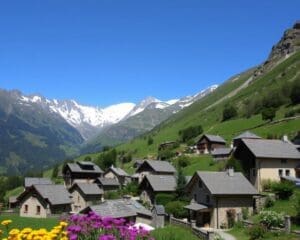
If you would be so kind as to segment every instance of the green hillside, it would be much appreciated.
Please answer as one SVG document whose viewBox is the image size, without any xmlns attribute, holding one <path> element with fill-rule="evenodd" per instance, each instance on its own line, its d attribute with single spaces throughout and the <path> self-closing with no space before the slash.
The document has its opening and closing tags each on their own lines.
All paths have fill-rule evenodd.
<svg viewBox="0 0 300 240">
<path fill-rule="evenodd" d="M 290 86 L 296 82 L 300 82 L 300 51 L 279 64 L 270 71 L 260 77 L 252 79 L 253 75 L 253 69 L 245 72 L 232 78 L 227 81 L 211 94 L 178 113 L 157 127 L 147 134 L 139 137 L 125 144 L 118 146 L 116 150 L 123 151 L 131 151 L 135 157 L 146 157 L 150 155 L 156 156 L 157 152 L 157 148 L 159 144 L 165 141 L 178 140 L 179 136 L 178 134 L 179 130 L 192 126 L 201 125 L 206 133 L 218 134 L 223 136 L 227 140 L 229 144 L 232 137 L 246 130 L 250 130 L 263 137 L 274 136 L 279 136 L 285 134 L 294 135 L 300 128 L 300 118 L 290 119 L 280 122 L 276 122 L 276 120 L 284 119 L 292 109 L 299 112 L 299 105 L 293 105 L 286 99 L 279 105 L 274 122 L 263 121 L 261 116 L 259 106 L 255 107 L 255 102 L 264 97 L 267 98 L 274 94 L 273 98 L 277 98 L 277 94 L 285 91 L 290 91 Z M 222 114 L 224 107 L 228 104 L 237 108 L 238 116 L 232 120 L 222 121 Z M 147 143 L 148 135 L 153 138 L 154 142 L 150 147 Z M 251 114 L 248 112 L 253 109 Z"/>
</svg>

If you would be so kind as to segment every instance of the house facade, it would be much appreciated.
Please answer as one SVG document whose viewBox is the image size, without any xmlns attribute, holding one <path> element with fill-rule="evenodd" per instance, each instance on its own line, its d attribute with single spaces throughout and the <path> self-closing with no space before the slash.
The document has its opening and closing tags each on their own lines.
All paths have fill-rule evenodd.
<svg viewBox="0 0 300 240">
<path fill-rule="evenodd" d="M 200 154 L 209 154 L 215 149 L 220 148 L 224 148 L 226 144 L 226 141 L 221 137 L 217 135 L 214 135 L 204 134 L 197 142 L 196 144 L 197 150 Z"/>
<path fill-rule="evenodd" d="M 107 191 L 115 191 L 119 189 L 120 189 L 120 184 L 118 180 L 114 178 L 109 178 L 99 177 L 101 178 L 97 178 L 94 182 L 95 183 L 102 189 L 106 192 Z"/>
<path fill-rule="evenodd" d="M 94 205 L 100 203 L 104 200 L 103 196 L 104 192 L 102 189 L 100 189 L 98 185 L 94 183 L 76 183 L 70 188 L 69 192 L 71 193 L 72 199 L 72 212 L 78 213 L 80 211 L 88 206 Z"/>
<path fill-rule="evenodd" d="M 259 193 L 256 190 L 241 173 L 236 173 L 232 170 L 225 172 L 196 172 L 186 187 L 186 191 L 192 200 L 185 208 L 189 210 L 190 215 L 189 220 L 195 220 L 198 227 L 209 227 L 214 228 L 227 227 L 229 221 L 228 216 L 229 212 L 233 213 L 233 217 L 236 221 L 239 213 L 240 215 L 243 208 L 247 208 L 251 214 L 253 211 L 253 205 L 254 203 L 253 196 Z"/>
<path fill-rule="evenodd" d="M 131 182 L 131 178 L 129 174 L 127 173 L 122 169 L 117 167 L 111 166 L 104 174 L 104 178 L 108 178 L 117 180 L 119 182 L 120 186 L 124 186 Z"/>
<path fill-rule="evenodd" d="M 74 163 L 66 163 L 62 170 L 64 182 L 66 187 L 69 188 L 76 182 L 87 183 L 91 183 L 96 179 L 102 176 L 103 175 L 103 171 L 95 164 L 91 162 L 78 162 Z"/>
<path fill-rule="evenodd" d="M 291 143 L 280 140 L 254 139 L 243 139 L 236 149 L 234 154 L 235 158 L 240 161 L 246 175 L 250 182 L 255 186 L 258 191 L 262 191 L 264 182 L 268 180 L 276 181 L 280 181 L 282 177 L 293 177 L 300 178 L 300 171 L 299 167 L 300 159 L 300 153 L 297 149 L 296 146 Z"/>
<path fill-rule="evenodd" d="M 136 171 L 136 174 L 138 174 L 138 182 L 141 183 L 144 177 L 148 175 L 175 175 L 176 171 L 176 170 L 173 165 L 169 162 L 168 161 L 156 160 L 145 160 L 138 168 Z"/>
<path fill-rule="evenodd" d="M 217 148 L 215 149 L 211 152 L 211 156 L 212 155 L 214 161 L 220 161 L 229 159 L 230 155 L 231 157 L 232 149 L 230 148 Z"/>
<path fill-rule="evenodd" d="M 140 192 L 141 190 L 140 198 L 142 202 L 152 205 L 155 203 L 155 196 L 160 193 L 174 193 L 176 189 L 177 182 L 176 181 L 176 177 L 172 175 L 146 175 L 143 179 L 139 186 Z"/>
<path fill-rule="evenodd" d="M 71 205 L 72 201 L 71 200 L 70 195 L 63 185 L 56 185 L 50 184 L 52 185 L 34 185 L 24 191 L 18 198 L 20 205 L 20 216 L 23 217 L 46 218 L 52 215 L 60 214 L 65 213 L 69 213 L 71 210 Z"/>
</svg>

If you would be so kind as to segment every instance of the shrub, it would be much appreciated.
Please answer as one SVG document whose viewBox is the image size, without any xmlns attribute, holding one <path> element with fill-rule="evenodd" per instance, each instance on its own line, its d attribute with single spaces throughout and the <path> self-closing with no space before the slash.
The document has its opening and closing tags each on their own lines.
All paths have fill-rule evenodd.
<svg viewBox="0 0 300 240">
<path fill-rule="evenodd" d="M 274 198 L 273 200 L 269 195 L 266 199 L 265 203 L 264 204 L 265 209 L 266 208 L 270 208 L 270 207 L 274 206 L 275 200 L 274 202 Z"/>
<path fill-rule="evenodd" d="M 298 80 L 296 80 L 296 81 L 293 85 L 290 95 L 290 97 L 292 104 L 296 104 L 300 103 L 300 81 Z"/>
<path fill-rule="evenodd" d="M 196 137 L 202 133 L 203 131 L 203 129 L 201 125 L 196 125 L 198 126 L 191 126 L 184 129 L 180 130 L 178 134 L 179 134 L 180 137 L 182 142 L 186 142 Z"/>
<path fill-rule="evenodd" d="M 248 231 L 249 237 L 250 235 L 250 240 L 254 240 L 263 239 L 266 233 L 266 230 L 264 226 L 259 225 L 255 225 L 251 227 L 250 227 Z"/>
<path fill-rule="evenodd" d="M 150 136 L 149 135 L 147 143 L 148 145 L 152 145 L 154 141 L 152 137 Z"/>
<path fill-rule="evenodd" d="M 242 166 L 240 162 L 240 161 L 233 157 L 232 157 L 228 159 L 226 164 L 226 168 L 230 168 L 231 166 L 235 171 L 239 172 L 242 172 L 243 170 Z"/>
<path fill-rule="evenodd" d="M 274 182 L 269 179 L 266 179 L 262 180 L 262 187 L 263 191 L 264 191 L 268 192 L 272 190 L 272 185 Z"/>
<path fill-rule="evenodd" d="M 188 157 L 184 155 L 183 155 L 179 157 L 178 158 L 178 166 L 183 168 L 188 166 L 189 164 L 190 166 L 190 161 L 189 157 Z"/>
<path fill-rule="evenodd" d="M 119 192 L 115 191 L 106 191 L 104 194 L 104 198 L 107 199 L 119 199 L 121 197 Z"/>
<path fill-rule="evenodd" d="M 276 193 L 278 195 L 279 199 L 289 199 L 291 195 L 292 196 L 295 187 L 293 183 L 286 181 L 282 181 L 284 182 L 277 182 L 273 183 L 271 187 L 272 191 Z"/>
<path fill-rule="evenodd" d="M 262 115 L 262 119 L 265 120 L 273 121 L 274 117 L 275 119 L 276 113 L 276 109 L 272 107 L 268 108 L 264 108 L 261 113 Z"/>
<path fill-rule="evenodd" d="M 188 215 L 188 211 L 183 207 L 187 204 L 185 202 L 179 201 L 173 201 L 168 203 L 167 203 L 165 207 L 167 213 L 170 214 L 174 214 L 172 215 L 176 218 L 186 218 Z"/>
<path fill-rule="evenodd" d="M 137 196 L 139 191 L 139 187 L 138 183 L 134 182 L 131 182 L 127 184 L 122 190 L 122 194 L 124 195 L 128 194 L 130 195 Z"/>
<path fill-rule="evenodd" d="M 242 208 L 242 216 L 243 220 L 247 220 L 249 217 L 249 209 L 247 208 Z"/>
<path fill-rule="evenodd" d="M 167 160 L 172 158 L 176 155 L 174 151 L 173 153 L 173 151 L 169 149 L 167 149 L 159 151 L 158 156 L 159 159 L 163 160 Z"/>
<path fill-rule="evenodd" d="M 164 193 L 161 193 L 157 194 L 155 198 L 156 204 L 161 205 L 162 205 L 166 206 L 167 204 L 168 203 L 174 200 L 175 199 L 175 195 L 171 194 Z"/>
<path fill-rule="evenodd" d="M 259 215 L 259 222 L 265 226 L 269 229 L 272 227 L 282 227 L 284 222 L 284 216 L 281 214 L 274 211 L 261 211 Z"/>
<path fill-rule="evenodd" d="M 222 121 L 225 121 L 233 118 L 237 116 L 237 111 L 233 106 L 229 105 L 227 107 L 226 105 L 223 111 L 223 117 Z"/>
<path fill-rule="evenodd" d="M 234 209 L 228 209 L 226 213 L 227 214 L 228 228 L 232 228 L 234 226 L 235 222 L 236 214 L 236 210 Z"/>
<path fill-rule="evenodd" d="M 294 197 L 293 202 L 293 206 L 296 211 L 296 215 L 299 219 L 300 217 L 300 193 L 298 192 L 297 192 Z"/>
</svg>

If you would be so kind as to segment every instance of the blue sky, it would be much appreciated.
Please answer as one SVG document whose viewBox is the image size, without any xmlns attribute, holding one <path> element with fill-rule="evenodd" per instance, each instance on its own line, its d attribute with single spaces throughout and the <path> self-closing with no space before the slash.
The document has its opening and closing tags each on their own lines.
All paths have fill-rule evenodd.
<svg viewBox="0 0 300 240">
<path fill-rule="evenodd" d="M 18 89 L 25 93 L 39 93 L 49 98 L 66 99 L 74 99 L 84 104 L 104 106 L 121 102 L 137 102 L 148 96 L 154 96 L 163 100 L 175 98 L 195 93 L 208 86 L 221 83 L 231 76 L 260 63 L 266 58 L 271 48 L 280 38 L 284 30 L 292 26 L 295 20 L 300 19 L 300 1 L 296 0 L 277 1 L 265 0 L 240 1 L 160 0 L 143 1 L 139 0 L 94 0 L 70 1 L 64 0 L 22 1 L 7 0 L 0 2 L 0 88 L 11 89 Z"/>
</svg>

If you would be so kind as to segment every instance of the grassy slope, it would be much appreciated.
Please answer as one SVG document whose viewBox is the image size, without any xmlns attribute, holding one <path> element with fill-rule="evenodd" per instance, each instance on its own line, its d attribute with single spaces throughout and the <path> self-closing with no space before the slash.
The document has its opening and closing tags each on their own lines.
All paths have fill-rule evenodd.
<svg viewBox="0 0 300 240">
<path fill-rule="evenodd" d="M 136 157 L 140 157 L 155 156 L 157 151 L 158 144 L 165 141 L 174 140 L 178 139 L 178 131 L 187 127 L 201 124 L 205 132 L 222 135 L 228 142 L 234 136 L 245 130 L 251 129 L 254 132 L 264 137 L 271 133 L 281 134 L 285 133 L 290 134 L 298 130 L 300 125 L 300 120 L 293 120 L 272 125 L 258 126 L 264 123 L 259 114 L 248 119 L 241 117 L 239 119 L 223 122 L 221 122 L 222 112 L 225 104 L 229 102 L 233 105 L 240 107 L 246 99 L 250 100 L 266 92 L 284 84 L 289 81 L 293 80 L 295 76 L 299 74 L 300 64 L 300 53 L 297 53 L 280 64 L 270 72 L 263 76 L 255 80 L 246 88 L 245 88 L 232 97 L 208 109 L 205 109 L 247 81 L 252 72 L 246 72 L 240 75 L 238 79 L 233 78 L 223 84 L 216 91 L 175 115 L 154 129 L 149 133 L 117 147 L 118 150 L 132 151 Z M 276 119 L 282 118 L 285 112 L 292 108 L 290 106 L 283 106 L 277 114 Z M 151 135 L 154 140 L 154 144 L 147 146 L 147 135 Z M 280 75 L 285 71 L 285 76 Z"/>
<path fill-rule="evenodd" d="M 23 186 L 19 186 L 21 187 L 18 187 L 7 192 L 6 193 L 4 199 L 5 197 L 5 201 L 6 200 L 10 199 L 8 198 L 12 196 L 16 196 L 20 195 L 24 190 L 24 187 Z"/>
<path fill-rule="evenodd" d="M 184 239 L 195 240 L 199 239 L 194 235 L 193 235 L 189 229 L 186 229 L 181 227 L 173 226 L 170 225 L 164 228 L 160 228 L 155 230 L 150 234 L 156 239 L 154 240 L 182 240 Z"/>
</svg>

